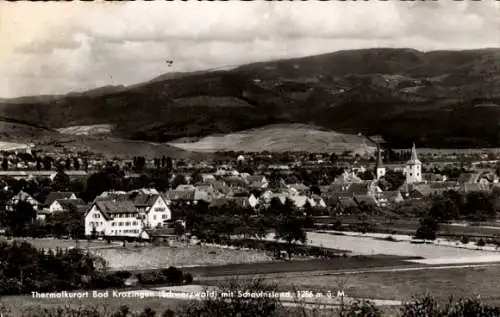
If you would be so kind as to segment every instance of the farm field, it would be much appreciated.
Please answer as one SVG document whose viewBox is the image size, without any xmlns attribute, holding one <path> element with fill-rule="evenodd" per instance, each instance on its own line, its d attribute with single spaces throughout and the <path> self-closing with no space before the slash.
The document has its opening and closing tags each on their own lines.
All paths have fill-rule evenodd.
<svg viewBox="0 0 500 317">
<path fill-rule="evenodd" d="M 163 268 L 171 266 L 180 267 L 215 265 L 267 262 L 274 260 L 272 256 L 260 251 L 252 250 L 242 250 L 204 246 L 192 245 L 183 245 L 179 247 L 159 246 L 150 246 L 134 248 L 130 247 L 124 248 L 115 248 L 94 250 L 94 253 L 104 258 L 107 262 L 110 268 L 116 270 L 137 270 L 146 269 Z"/>
</svg>

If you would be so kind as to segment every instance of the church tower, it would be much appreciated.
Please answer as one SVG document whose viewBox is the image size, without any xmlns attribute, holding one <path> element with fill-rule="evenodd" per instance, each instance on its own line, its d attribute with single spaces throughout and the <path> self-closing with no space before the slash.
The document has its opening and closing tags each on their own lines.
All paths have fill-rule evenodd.
<svg viewBox="0 0 500 317">
<path fill-rule="evenodd" d="M 409 184 L 417 183 L 422 182 L 422 175 L 421 170 L 422 164 L 420 160 L 418 158 L 416 150 L 415 143 L 414 142 L 412 148 L 411 153 L 411 157 L 407 164 L 405 171 L 406 177 L 406 183 Z"/>
<path fill-rule="evenodd" d="M 377 153 L 376 172 L 376 180 L 378 180 L 386 175 L 386 171 L 385 167 L 383 167 L 383 161 L 380 148 L 379 146 L 377 149 Z"/>
</svg>

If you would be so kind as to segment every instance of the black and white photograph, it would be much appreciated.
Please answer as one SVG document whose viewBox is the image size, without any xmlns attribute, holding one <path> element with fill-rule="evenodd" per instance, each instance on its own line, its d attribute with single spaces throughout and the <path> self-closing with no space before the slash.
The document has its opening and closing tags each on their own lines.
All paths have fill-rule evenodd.
<svg viewBox="0 0 500 317">
<path fill-rule="evenodd" d="M 0 1 L 0 317 L 500 317 L 500 0 L 381 1 L 179 1 L 11 1 Z"/>
</svg>

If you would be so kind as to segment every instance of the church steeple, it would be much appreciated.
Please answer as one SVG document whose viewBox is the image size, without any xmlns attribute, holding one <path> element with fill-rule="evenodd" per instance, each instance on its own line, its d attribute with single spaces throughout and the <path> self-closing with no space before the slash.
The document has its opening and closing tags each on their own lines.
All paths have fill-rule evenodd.
<svg viewBox="0 0 500 317">
<path fill-rule="evenodd" d="M 385 168 L 383 166 L 383 161 L 380 148 L 378 145 L 377 150 L 377 158 L 375 170 L 376 174 L 376 179 L 379 180 L 380 178 L 385 176 L 386 172 Z"/>
<path fill-rule="evenodd" d="M 383 161 L 380 148 L 379 146 L 377 149 L 377 160 L 376 167 L 379 168 L 383 166 Z"/>
<path fill-rule="evenodd" d="M 411 151 L 411 155 L 410 159 L 407 163 L 406 169 L 405 170 L 406 176 L 406 180 L 407 184 L 418 183 L 422 181 L 422 177 L 421 170 L 422 164 L 420 160 L 418 158 L 415 144 L 414 142 Z"/>
<path fill-rule="evenodd" d="M 415 143 L 414 142 L 411 150 L 411 156 L 410 161 L 417 162 L 419 162 L 418 156 L 417 155 Z"/>
</svg>

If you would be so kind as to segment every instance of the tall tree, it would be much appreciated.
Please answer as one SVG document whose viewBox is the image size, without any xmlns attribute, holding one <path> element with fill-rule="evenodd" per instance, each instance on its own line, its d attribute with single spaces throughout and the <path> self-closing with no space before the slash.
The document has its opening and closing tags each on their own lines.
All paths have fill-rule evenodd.
<svg viewBox="0 0 500 317">
<path fill-rule="evenodd" d="M 53 186 L 56 191 L 66 191 L 70 190 L 70 179 L 68 175 L 66 174 L 62 165 L 59 165 L 57 169 L 57 173 L 55 177 L 54 178 L 54 184 Z"/>
<path fill-rule="evenodd" d="M 76 156 L 73 160 L 73 163 L 74 169 L 78 171 L 79 169 L 80 171 L 80 162 L 78 158 Z"/>
<path fill-rule="evenodd" d="M 9 164 L 8 159 L 4 157 L 2 161 L 2 169 L 4 170 L 8 170 Z"/>
</svg>

